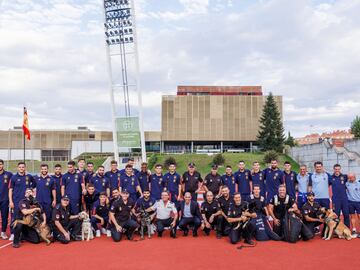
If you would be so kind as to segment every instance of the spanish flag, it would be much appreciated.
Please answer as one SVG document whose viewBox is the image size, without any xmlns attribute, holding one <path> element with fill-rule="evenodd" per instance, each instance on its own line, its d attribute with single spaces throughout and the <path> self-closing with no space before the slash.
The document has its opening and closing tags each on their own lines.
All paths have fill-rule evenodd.
<svg viewBox="0 0 360 270">
<path fill-rule="evenodd" d="M 26 107 L 24 107 L 24 112 L 23 125 L 22 125 L 24 136 L 28 139 L 26 140 L 30 140 L 30 133 L 28 121 L 28 116 Z"/>
</svg>

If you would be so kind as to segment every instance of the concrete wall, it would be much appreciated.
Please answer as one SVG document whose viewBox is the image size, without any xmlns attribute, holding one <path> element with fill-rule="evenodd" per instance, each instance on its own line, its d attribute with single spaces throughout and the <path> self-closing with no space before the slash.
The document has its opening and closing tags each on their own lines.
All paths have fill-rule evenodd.
<svg viewBox="0 0 360 270">
<path fill-rule="evenodd" d="M 23 160 L 23 150 L 21 149 L 10 149 L 12 150 L 6 149 L 0 149 L 0 159 L 7 160 Z M 26 160 L 36 160 L 41 161 L 41 150 L 39 149 L 27 149 L 25 153 L 26 157 Z"/>
<path fill-rule="evenodd" d="M 316 161 L 322 161 L 326 170 L 331 173 L 334 164 L 339 163 L 342 167 L 342 171 L 345 173 L 352 172 L 356 173 L 359 178 L 360 176 L 360 164 L 358 159 L 349 158 L 348 150 L 354 152 L 356 156 L 360 151 L 360 140 L 354 140 L 345 142 L 345 148 L 339 148 L 332 145 L 326 142 L 315 144 L 296 147 L 291 148 L 289 153 L 291 157 L 295 160 L 300 164 L 304 164 L 308 166 L 309 171 L 313 171 L 313 163 Z"/>
</svg>

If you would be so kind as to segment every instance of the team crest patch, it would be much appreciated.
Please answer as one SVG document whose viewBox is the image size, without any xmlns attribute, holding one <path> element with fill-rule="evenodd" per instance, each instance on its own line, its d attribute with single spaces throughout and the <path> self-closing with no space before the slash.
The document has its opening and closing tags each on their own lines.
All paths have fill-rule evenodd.
<svg viewBox="0 0 360 270">
<path fill-rule="evenodd" d="M 122 207 L 119 207 L 119 211 L 122 211 Z"/>
<path fill-rule="evenodd" d="M 22 204 L 22 207 L 26 207 L 26 204 Z"/>
<path fill-rule="evenodd" d="M 57 214 L 56 217 L 56 219 L 59 219 L 60 217 L 61 216 Z"/>
</svg>

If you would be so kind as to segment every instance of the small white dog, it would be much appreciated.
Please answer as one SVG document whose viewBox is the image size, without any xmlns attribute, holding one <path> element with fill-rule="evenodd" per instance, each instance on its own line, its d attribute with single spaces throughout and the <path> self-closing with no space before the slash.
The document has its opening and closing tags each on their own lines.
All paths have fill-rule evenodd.
<svg viewBox="0 0 360 270">
<path fill-rule="evenodd" d="M 86 239 L 88 241 L 94 238 L 93 232 L 89 216 L 86 212 L 85 213 L 84 211 L 79 214 L 79 217 L 82 221 L 82 241 L 84 241 Z"/>
</svg>

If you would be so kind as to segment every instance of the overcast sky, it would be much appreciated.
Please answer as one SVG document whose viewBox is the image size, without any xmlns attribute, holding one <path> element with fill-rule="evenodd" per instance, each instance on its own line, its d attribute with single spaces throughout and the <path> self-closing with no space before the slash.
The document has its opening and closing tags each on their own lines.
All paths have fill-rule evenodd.
<svg viewBox="0 0 360 270">
<path fill-rule="evenodd" d="M 181 84 L 198 85 L 262 85 L 265 92 L 283 96 L 285 129 L 297 137 L 311 132 L 320 132 L 348 128 L 354 116 L 360 113 L 360 0 L 344 0 L 334 1 L 306 0 L 136 0 L 138 27 L 138 37 L 141 77 L 141 87 L 143 94 L 146 130 L 161 130 L 161 94 L 175 94 L 177 85 Z M 102 0 L 0 0 L 0 129 L 7 129 L 22 123 L 22 105 L 28 106 L 30 128 L 75 128 L 81 125 L 98 130 L 111 129 L 111 123 L 103 28 Z"/>
</svg>

